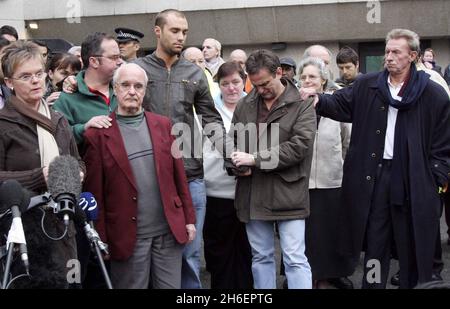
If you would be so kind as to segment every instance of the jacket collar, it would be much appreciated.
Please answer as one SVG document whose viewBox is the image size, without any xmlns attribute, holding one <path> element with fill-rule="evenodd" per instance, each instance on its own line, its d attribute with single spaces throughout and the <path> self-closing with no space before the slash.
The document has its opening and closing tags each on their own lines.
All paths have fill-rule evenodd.
<svg viewBox="0 0 450 309">
<path fill-rule="evenodd" d="M 62 117 L 61 113 L 54 112 L 51 108 L 50 111 L 51 119 L 48 118 L 33 110 L 29 108 L 18 98 L 14 95 L 11 95 L 7 101 L 4 107 L 0 112 L 0 118 L 9 121 L 17 123 L 28 126 L 34 131 L 35 129 L 35 125 L 38 123 L 49 132 L 54 135 L 56 132 L 56 128 L 59 121 Z M 23 117 L 29 120 L 24 122 Z"/>
<path fill-rule="evenodd" d="M 78 91 L 84 95 L 94 97 L 98 97 L 98 95 L 97 94 L 93 94 L 89 89 L 84 79 L 86 71 L 84 70 L 82 71 L 81 71 L 77 74 L 76 79 L 77 79 Z M 112 84 L 110 82 L 109 89 L 109 97 L 111 100 L 111 102 L 114 96 L 115 96 L 114 93 Z"/>
<path fill-rule="evenodd" d="M 164 60 L 163 59 L 158 57 L 156 53 L 156 51 L 154 51 L 150 56 L 151 60 L 152 59 L 161 66 L 167 69 L 167 66 Z M 175 67 L 178 63 L 180 61 L 180 57 L 178 57 L 178 59 L 172 64 L 171 68 Z"/>
<path fill-rule="evenodd" d="M 131 166 L 128 157 L 122 135 L 120 131 L 115 112 L 110 115 L 112 119 L 112 126 L 107 129 L 102 129 L 106 138 L 106 145 L 109 151 L 120 168 L 125 175 L 132 186 L 137 190 L 137 186 L 133 175 Z M 159 167 L 160 149 L 159 145 L 162 139 L 160 135 L 159 122 L 155 120 L 155 116 L 148 112 L 144 112 L 145 118 L 149 131 L 152 140 L 154 155 L 155 166 L 158 174 L 160 169 Z"/>
<path fill-rule="evenodd" d="M 297 88 L 293 82 L 287 79 L 282 77 L 281 81 L 285 87 L 285 89 L 278 99 L 281 100 L 275 109 L 277 109 L 283 106 L 301 101 L 301 97 L 299 92 Z M 248 104 L 251 104 L 256 106 L 259 100 L 262 100 L 255 87 L 252 90 L 244 99 Z"/>
</svg>

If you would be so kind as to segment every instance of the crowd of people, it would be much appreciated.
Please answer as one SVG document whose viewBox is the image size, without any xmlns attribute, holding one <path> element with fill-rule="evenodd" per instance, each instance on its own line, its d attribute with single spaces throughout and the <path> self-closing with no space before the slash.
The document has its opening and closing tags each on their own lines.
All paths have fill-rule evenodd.
<svg viewBox="0 0 450 309">
<path fill-rule="evenodd" d="M 43 41 L 20 40 L 14 28 L 7 26 L 0 27 L 0 181 L 15 179 L 33 196 L 47 192 L 48 169 L 53 159 L 61 155 L 71 155 L 78 160 L 83 189 L 96 197 L 99 213 L 95 226 L 102 241 L 110 247 L 104 257 L 114 289 L 204 289 L 200 275 L 203 242 L 206 270 L 211 273 L 211 289 L 273 289 L 277 287 L 277 269 L 275 255 L 275 237 L 279 238 L 282 260 L 280 272 L 285 276 L 285 287 L 292 289 L 352 289 L 355 285 L 349 278 L 354 272 L 364 251 L 362 287 L 370 289 L 386 288 L 391 258 L 399 260 L 399 271 L 390 281 L 401 288 L 413 288 L 420 284 L 442 279 L 440 273 L 443 267 L 439 223 L 445 206 L 446 224 L 450 226 L 450 195 L 447 190 L 450 171 L 450 65 L 443 71 L 436 63 L 434 51 L 429 48 L 421 53 L 419 36 L 409 29 L 394 29 L 387 34 L 383 67 L 376 73 L 360 74 L 358 53 L 346 45 L 335 55 L 340 77 L 333 79 L 330 64 L 334 55 L 323 45 L 308 46 L 299 63 L 264 49 L 247 54 L 243 49 L 233 50 L 226 62 L 222 57 L 221 42 L 207 37 L 200 48 L 185 46 L 189 23 L 181 11 L 170 9 L 159 12 L 155 21 L 156 51 L 139 58 L 141 32 L 127 28 L 115 28 L 116 36 L 97 32 L 87 35 L 81 45 L 60 53 L 52 53 Z M 23 218 L 31 265 L 29 276 L 15 283 L 15 287 L 92 288 L 106 287 L 82 227 L 72 223 L 67 227 L 48 204 L 24 212 Z M 67 261 L 77 259 L 81 266 L 80 281 L 73 283 L 68 280 Z M 4 245 L 11 220 L 6 212 L 0 216 L 0 245 Z M 11 277 L 23 272 L 20 260 L 14 260 Z M 373 260 L 380 264 L 374 277 Z"/>
</svg>

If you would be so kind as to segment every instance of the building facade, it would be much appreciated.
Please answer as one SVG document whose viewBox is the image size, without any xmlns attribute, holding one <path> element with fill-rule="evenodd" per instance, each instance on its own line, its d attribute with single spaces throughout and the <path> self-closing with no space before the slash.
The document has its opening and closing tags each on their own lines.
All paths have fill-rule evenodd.
<svg viewBox="0 0 450 309">
<path fill-rule="evenodd" d="M 342 0 L 232 0 L 224 1 L 202 0 L 191 1 L 185 0 L 4 0 L 0 2 L 0 24 L 10 24 L 18 28 L 21 37 L 53 39 L 61 37 L 77 46 L 89 32 L 100 31 L 113 34 L 113 29 L 120 26 L 136 29 L 146 34 L 141 46 L 148 52 L 155 48 L 156 41 L 152 32 L 156 13 L 166 8 L 175 8 L 185 12 L 189 22 L 189 32 L 187 46 L 200 46 L 204 38 L 213 37 L 223 44 L 223 55 L 225 60 L 233 49 L 242 48 L 248 52 L 260 48 L 273 49 L 279 56 L 291 56 L 294 60 L 299 61 L 306 46 L 317 43 L 325 45 L 335 54 L 342 45 L 349 45 L 357 50 L 361 59 L 361 68 L 362 72 L 378 70 L 382 59 L 385 35 L 393 28 L 408 28 L 418 33 L 421 37 L 424 48 L 429 47 L 433 48 L 437 55 L 437 63 L 444 67 L 450 62 L 450 0 L 396 0 L 374 1 Z M 39 27 L 31 30 L 31 25 Z"/>
</svg>

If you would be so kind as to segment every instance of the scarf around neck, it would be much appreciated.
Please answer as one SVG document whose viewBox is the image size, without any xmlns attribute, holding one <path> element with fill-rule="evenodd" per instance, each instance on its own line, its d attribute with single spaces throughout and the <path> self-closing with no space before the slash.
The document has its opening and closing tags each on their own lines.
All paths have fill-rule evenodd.
<svg viewBox="0 0 450 309">
<path fill-rule="evenodd" d="M 416 106 L 426 87 L 430 76 L 422 71 L 417 71 L 414 63 L 412 63 L 410 69 L 410 73 L 403 85 L 398 95 L 401 99 L 401 101 L 393 99 L 390 92 L 388 83 L 389 73 L 386 69 L 378 78 L 377 83 L 379 94 L 385 102 L 398 110 L 397 118 L 395 127 L 394 152 L 392 161 L 391 180 L 391 187 L 390 202 L 394 205 L 405 205 L 409 199 L 409 159 L 409 151 L 411 143 L 413 143 L 413 138 L 408 132 L 418 132 L 420 123 L 412 121 L 408 121 L 408 113 Z"/>
<path fill-rule="evenodd" d="M 29 107 L 21 100 L 16 96 L 14 95 L 9 98 L 12 105 L 19 113 L 28 118 L 32 119 L 36 123 L 41 161 L 41 167 L 48 166 L 52 159 L 60 154 L 54 135 L 56 134 L 56 125 L 51 120 L 51 116 L 49 108 L 42 99 L 38 111 L 35 110 Z"/>
</svg>

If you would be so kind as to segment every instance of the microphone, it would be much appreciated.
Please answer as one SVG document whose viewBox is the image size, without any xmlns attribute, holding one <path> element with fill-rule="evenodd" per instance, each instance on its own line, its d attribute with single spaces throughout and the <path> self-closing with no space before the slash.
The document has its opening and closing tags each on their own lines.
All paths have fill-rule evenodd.
<svg viewBox="0 0 450 309">
<path fill-rule="evenodd" d="M 82 192 L 80 196 L 79 206 L 77 210 L 80 209 L 82 214 L 80 216 L 76 210 L 77 217 L 77 221 L 83 228 L 85 232 L 88 239 L 92 244 L 97 245 L 102 252 L 107 255 L 109 254 L 108 245 L 101 241 L 97 231 L 94 229 L 93 221 L 96 221 L 98 217 L 98 211 L 97 202 L 95 198 L 92 193 L 88 192 Z"/>
<path fill-rule="evenodd" d="M 95 198 L 92 193 L 88 192 L 82 192 L 80 196 L 79 206 L 81 207 L 85 214 L 87 218 L 87 220 L 92 226 L 92 222 L 97 220 L 98 218 L 98 211 L 97 202 Z"/>
<path fill-rule="evenodd" d="M 50 164 L 49 163 L 47 184 L 49 192 L 57 204 L 58 212 L 63 218 L 65 225 L 68 226 L 70 217 L 72 217 L 75 213 L 75 207 L 77 203 L 77 199 L 81 191 L 81 183 L 79 163 L 75 158 L 69 155 L 64 155 L 56 157 Z"/>
<path fill-rule="evenodd" d="M 20 255 L 26 269 L 26 272 L 29 273 L 29 263 L 26 242 L 21 216 L 21 212 L 26 211 L 30 200 L 30 196 L 28 191 L 24 190 L 17 180 L 5 180 L 0 187 L 0 205 L 4 208 L 9 208 L 11 211 L 13 219 L 8 235 L 7 242 L 7 248 L 9 249 L 11 244 L 19 244 Z"/>
<path fill-rule="evenodd" d="M 97 202 L 94 197 L 92 193 L 88 192 L 82 192 L 80 198 L 78 206 L 75 211 L 74 222 L 77 224 L 82 226 L 85 232 L 86 236 L 94 250 L 101 268 L 108 289 L 112 289 L 113 287 L 104 262 L 103 260 L 102 253 L 109 256 L 108 245 L 102 242 L 97 232 L 93 226 L 93 221 L 97 219 L 98 215 L 98 211 Z M 91 222 L 89 224 L 87 220 Z"/>
</svg>

